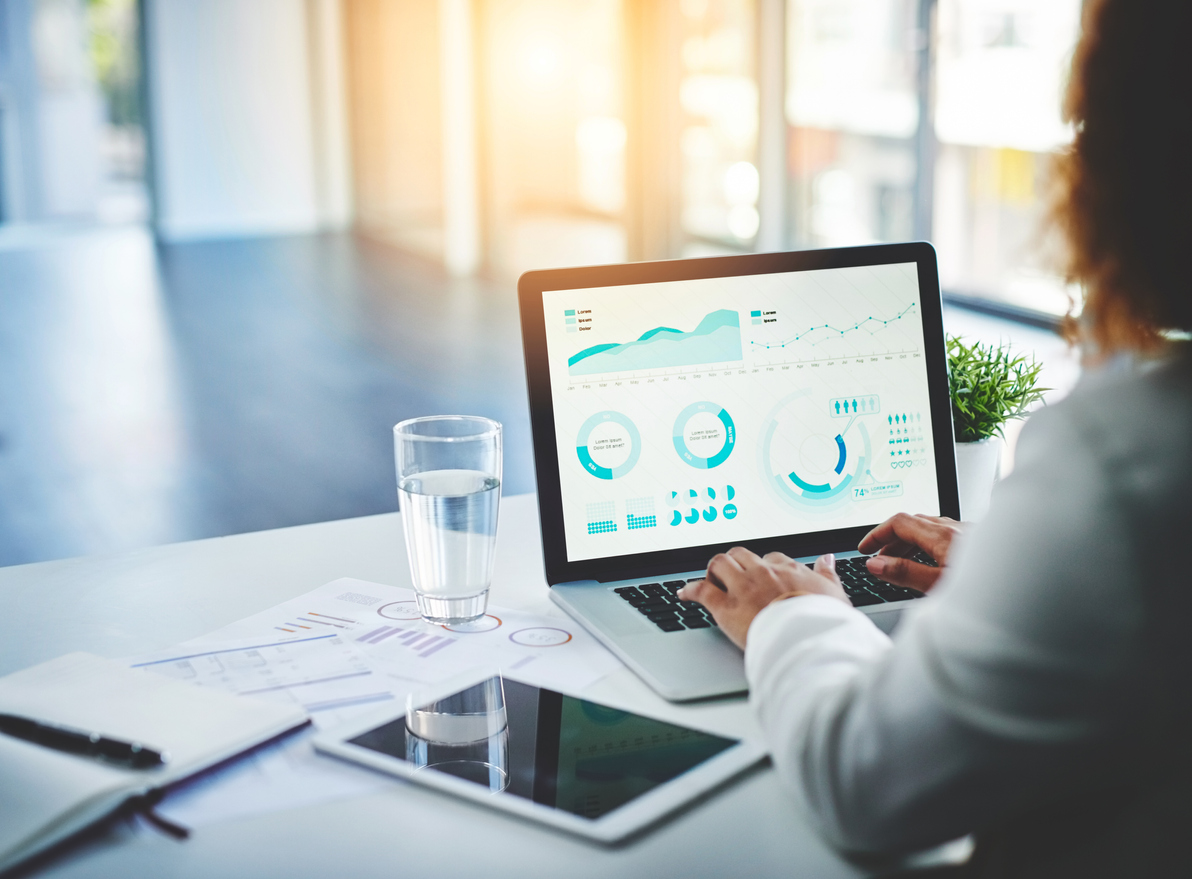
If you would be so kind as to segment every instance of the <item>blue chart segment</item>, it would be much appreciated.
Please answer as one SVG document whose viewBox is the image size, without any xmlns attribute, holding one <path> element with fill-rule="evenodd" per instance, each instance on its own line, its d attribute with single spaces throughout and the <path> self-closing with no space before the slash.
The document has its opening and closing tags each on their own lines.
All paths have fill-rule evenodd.
<svg viewBox="0 0 1192 879">
<path fill-rule="evenodd" d="M 683 492 L 675 491 L 670 492 L 670 503 L 678 508 L 672 511 L 669 525 L 677 527 L 683 524 L 697 524 L 701 521 L 712 523 L 721 515 L 726 519 L 734 519 L 739 513 L 737 505 L 730 502 L 736 497 L 736 488 L 732 485 L 725 485 L 720 493 L 716 488 L 709 486 L 702 491 L 691 488 Z M 718 510 L 715 502 L 719 500 L 731 501 Z M 700 509 L 707 501 L 714 502 Z M 684 509 L 689 510 L 685 515 Z"/>
<path fill-rule="evenodd" d="M 817 484 L 811 484 L 800 478 L 793 470 L 788 475 L 791 481 L 805 492 L 819 494 L 842 491 L 849 480 L 848 476 L 844 481 L 834 488 L 829 483 Z M 838 459 L 833 471 L 838 475 L 842 473 L 847 459 L 847 450 L 843 439 L 838 433 L 834 438 L 838 448 Z"/>
<path fill-rule="evenodd" d="M 807 390 L 786 397 L 772 410 L 765 424 L 759 450 L 763 475 L 777 495 L 788 504 L 798 509 L 817 508 L 823 510 L 840 506 L 852 497 L 851 488 L 856 485 L 873 483 L 871 468 L 873 461 L 872 445 L 866 421 L 856 416 L 845 426 L 835 423 Z"/>
<path fill-rule="evenodd" d="M 728 412 L 715 403 L 702 401 L 690 405 L 683 410 L 676 419 L 673 430 L 673 440 L 676 451 L 684 462 L 698 469 L 710 469 L 718 466 L 728 459 L 734 449 L 736 437 L 734 423 Z M 686 431 L 688 423 L 695 415 L 706 412 L 713 415 L 719 419 L 722 425 L 724 438 L 721 448 L 710 457 L 702 457 L 694 454 L 688 447 L 686 440 Z"/>
<path fill-rule="evenodd" d="M 613 343 L 591 346 L 568 358 L 568 371 L 571 376 L 598 375 L 621 372 L 672 368 L 743 360 L 742 345 L 738 312 L 722 308 L 706 315 L 691 332 L 664 326 L 656 327 L 644 333 L 636 340 L 620 344 Z"/>
<path fill-rule="evenodd" d="M 592 475 L 600 479 L 611 480 L 622 476 L 631 471 L 638 461 L 641 451 L 641 439 L 637 428 L 629 418 L 617 411 L 607 410 L 595 414 L 586 420 L 579 430 L 577 441 L 577 455 L 584 468 Z M 625 442 L 629 446 L 628 455 L 622 463 L 612 467 L 600 465 L 593 459 L 592 452 L 602 453 L 614 444 L 600 442 L 590 445 L 591 435 L 597 427 L 611 422 L 624 428 Z"/>
<path fill-rule="evenodd" d="M 653 497 L 643 497 L 641 498 L 632 498 L 626 501 L 627 523 L 627 530 L 637 530 L 657 527 L 657 519 Z"/>
<path fill-rule="evenodd" d="M 617 528 L 615 517 L 615 502 L 611 501 L 591 503 L 586 505 L 587 523 L 587 531 L 589 535 L 616 532 Z"/>
</svg>

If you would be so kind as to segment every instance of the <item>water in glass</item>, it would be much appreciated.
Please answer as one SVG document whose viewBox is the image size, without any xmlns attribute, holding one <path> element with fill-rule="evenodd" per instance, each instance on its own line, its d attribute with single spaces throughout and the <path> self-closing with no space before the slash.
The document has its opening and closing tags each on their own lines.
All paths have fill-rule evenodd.
<svg viewBox="0 0 1192 879">
<path fill-rule="evenodd" d="M 405 538 L 421 614 L 429 621 L 446 624 L 465 622 L 479 617 L 485 610 L 494 554 L 501 481 L 489 474 L 474 470 L 446 469 L 419 473 L 403 478 L 398 485 Z"/>
</svg>

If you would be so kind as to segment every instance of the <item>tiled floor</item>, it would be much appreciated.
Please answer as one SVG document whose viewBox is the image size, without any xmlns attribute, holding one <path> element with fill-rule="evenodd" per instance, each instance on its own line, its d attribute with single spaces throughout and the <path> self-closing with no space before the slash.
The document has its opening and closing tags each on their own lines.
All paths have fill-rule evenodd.
<svg viewBox="0 0 1192 879">
<path fill-rule="evenodd" d="M 143 229 L 127 228 L 42 234 L 0 233 L 0 566 L 395 510 L 390 427 L 405 416 L 451 412 L 481 413 L 502 421 L 506 428 L 505 490 L 517 494 L 534 488 L 514 284 L 451 281 L 433 266 L 346 234 L 157 246 Z M 1064 359 L 1062 342 L 1045 333 L 950 308 L 946 319 L 951 330 L 985 339 L 1003 337 L 1044 354 L 1053 386 L 1068 387 L 1075 375 Z"/>
</svg>

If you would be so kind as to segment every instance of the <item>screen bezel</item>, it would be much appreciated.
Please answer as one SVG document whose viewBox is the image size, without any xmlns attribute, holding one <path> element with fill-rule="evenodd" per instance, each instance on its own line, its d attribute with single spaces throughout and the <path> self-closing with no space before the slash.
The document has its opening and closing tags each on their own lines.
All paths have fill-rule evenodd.
<svg viewBox="0 0 1192 879">
<path fill-rule="evenodd" d="M 959 500 L 938 272 L 934 247 L 926 241 L 896 244 L 530 271 L 519 277 L 518 289 L 546 578 L 549 584 L 590 580 L 603 582 L 703 569 L 712 556 L 742 542 L 720 543 L 577 561 L 568 561 L 543 303 L 543 292 L 762 274 L 783 273 L 886 264 L 915 263 L 917 267 L 940 514 L 959 520 Z M 852 550 L 874 524 L 743 541 L 744 546 L 761 555 L 776 550 L 796 558 L 820 553 Z"/>
</svg>

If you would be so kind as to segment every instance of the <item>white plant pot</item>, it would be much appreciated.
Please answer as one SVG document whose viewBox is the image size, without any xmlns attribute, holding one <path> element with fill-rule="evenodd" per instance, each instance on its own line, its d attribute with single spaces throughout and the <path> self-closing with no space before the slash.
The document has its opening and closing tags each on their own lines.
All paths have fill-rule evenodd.
<svg viewBox="0 0 1192 879">
<path fill-rule="evenodd" d="M 992 489 L 1000 474 L 1000 462 L 1004 441 L 999 437 L 993 437 L 975 442 L 956 442 L 955 446 L 962 521 L 976 521 L 983 518 L 989 507 Z"/>
</svg>

